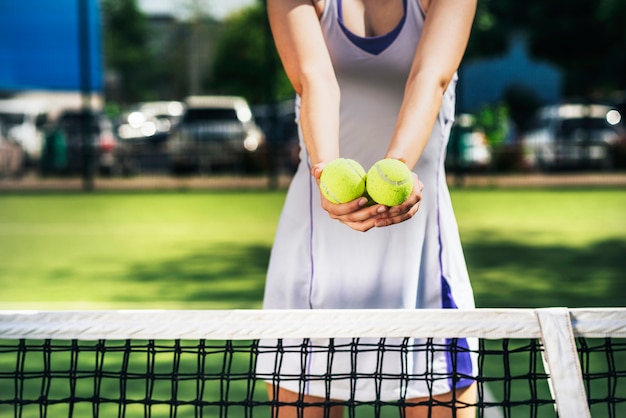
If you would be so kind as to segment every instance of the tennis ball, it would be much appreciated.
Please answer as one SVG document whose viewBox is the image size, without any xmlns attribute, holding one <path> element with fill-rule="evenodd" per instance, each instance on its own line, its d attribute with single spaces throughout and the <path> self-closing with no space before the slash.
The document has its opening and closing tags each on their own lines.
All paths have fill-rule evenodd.
<svg viewBox="0 0 626 418">
<path fill-rule="evenodd" d="M 365 188 L 365 179 L 366 173 L 362 166 L 355 160 L 343 158 L 339 158 L 330 162 L 323 168 L 320 180 L 320 187 L 323 195 L 330 201 L 334 203 L 345 203 L 353 200 L 363 195 Z"/>
<path fill-rule="evenodd" d="M 413 180 L 411 172 L 407 166 L 401 161 L 394 159 L 384 159 L 375 163 L 370 169 L 367 174 L 367 194 L 376 202 L 388 206 L 394 206 L 403 203 L 411 193 L 413 188 Z"/>
</svg>

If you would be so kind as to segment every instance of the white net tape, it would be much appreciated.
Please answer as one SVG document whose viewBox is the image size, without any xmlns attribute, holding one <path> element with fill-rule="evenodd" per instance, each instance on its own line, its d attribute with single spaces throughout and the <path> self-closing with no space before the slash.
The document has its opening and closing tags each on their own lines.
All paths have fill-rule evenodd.
<svg viewBox="0 0 626 418">
<path fill-rule="evenodd" d="M 221 339 L 241 340 L 265 338 L 396 337 L 435 338 L 473 337 L 490 339 L 513 338 L 542 338 L 542 333 L 537 314 L 543 309 L 476 309 L 472 310 L 221 310 L 200 311 L 172 310 L 80 311 L 0 311 L 0 338 L 13 339 L 25 338 L 40 339 L 77 339 L 86 340 L 109 339 Z M 626 338 L 626 308 L 568 309 L 574 336 L 593 338 Z"/>
</svg>

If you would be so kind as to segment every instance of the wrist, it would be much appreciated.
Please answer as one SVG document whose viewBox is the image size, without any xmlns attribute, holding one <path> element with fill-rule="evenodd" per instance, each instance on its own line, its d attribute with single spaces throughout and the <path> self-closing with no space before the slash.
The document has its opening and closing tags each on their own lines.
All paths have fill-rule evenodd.
<svg viewBox="0 0 626 418">
<path fill-rule="evenodd" d="M 405 158 L 401 156 L 390 155 L 386 155 L 385 158 L 388 159 L 394 159 L 400 161 L 406 165 L 407 165 L 407 162 Z"/>
</svg>

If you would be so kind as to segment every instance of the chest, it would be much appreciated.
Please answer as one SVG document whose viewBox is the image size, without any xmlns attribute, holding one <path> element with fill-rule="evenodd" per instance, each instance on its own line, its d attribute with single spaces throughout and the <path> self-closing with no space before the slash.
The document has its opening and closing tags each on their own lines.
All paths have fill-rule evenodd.
<svg viewBox="0 0 626 418">
<path fill-rule="evenodd" d="M 402 0 L 336 0 L 339 4 L 344 25 L 354 34 L 361 37 L 370 37 L 379 36 L 390 32 L 396 27 L 405 14 L 404 5 Z M 313 0 L 319 17 L 323 12 L 326 4 L 326 0 Z M 431 0 L 420 0 L 421 6 L 425 10 Z"/>
</svg>

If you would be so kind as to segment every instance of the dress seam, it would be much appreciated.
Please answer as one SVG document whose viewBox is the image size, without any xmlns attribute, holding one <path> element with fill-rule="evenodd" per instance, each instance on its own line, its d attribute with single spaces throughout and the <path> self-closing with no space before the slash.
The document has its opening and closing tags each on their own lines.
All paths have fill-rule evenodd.
<svg viewBox="0 0 626 418">
<path fill-rule="evenodd" d="M 309 309 L 313 309 L 312 297 L 315 272 L 314 258 L 313 243 L 314 217 L 313 210 L 313 183 L 312 176 L 309 176 L 309 255 L 310 269 L 309 284 L 308 299 Z M 310 162 L 306 162 L 310 172 L 311 167 Z"/>
</svg>

